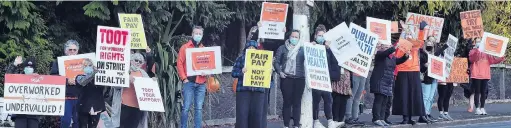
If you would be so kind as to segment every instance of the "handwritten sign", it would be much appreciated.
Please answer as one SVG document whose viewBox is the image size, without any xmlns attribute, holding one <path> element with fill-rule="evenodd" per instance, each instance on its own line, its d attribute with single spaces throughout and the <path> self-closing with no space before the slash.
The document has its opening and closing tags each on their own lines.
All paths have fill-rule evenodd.
<svg viewBox="0 0 511 128">
<path fill-rule="evenodd" d="M 69 79 L 75 79 L 76 76 L 80 74 L 83 74 L 83 60 L 87 58 L 92 60 L 92 61 L 95 66 L 95 53 L 86 53 L 88 54 L 83 54 L 68 56 L 62 56 L 57 58 L 57 60 L 59 64 L 59 75 L 64 76 Z"/>
<path fill-rule="evenodd" d="M 345 30 L 349 30 L 349 29 L 345 22 L 343 22 L 327 32 L 323 34 L 323 38 L 324 37 L 326 41 L 330 41 L 330 45 L 329 46 L 338 62 L 338 65 L 341 66 L 345 62 L 350 59 L 354 57 L 359 53 L 361 52 L 361 51 L 356 40 L 350 32 Z"/>
<path fill-rule="evenodd" d="M 481 41 L 482 44 L 481 45 L 479 48 L 479 50 L 490 55 L 496 56 L 499 57 L 503 57 L 507 48 L 508 42 L 509 42 L 509 38 L 503 37 L 504 36 L 495 35 L 491 33 L 485 32 Z"/>
<path fill-rule="evenodd" d="M 214 74 L 218 74 L 222 73 L 221 56 L 221 51 L 219 46 L 215 46 L 213 47 L 191 48 L 186 49 L 186 55 L 187 61 L 186 60 L 187 75 L 189 76 L 204 75 Z"/>
<path fill-rule="evenodd" d="M 159 87 L 157 82 L 151 78 L 135 77 L 134 84 L 134 86 L 139 106 L 140 110 L 148 111 L 165 112 L 161 95 Z"/>
<path fill-rule="evenodd" d="M 468 62 L 467 58 L 454 58 L 452 65 L 451 71 L 449 76 L 446 81 L 448 82 L 446 83 L 469 83 L 469 74 L 467 73 L 468 67 Z"/>
<path fill-rule="evenodd" d="M 245 67 L 247 71 L 248 72 L 244 73 L 243 86 L 255 87 L 270 88 L 271 77 L 272 73 L 273 56 L 273 52 L 271 51 L 261 50 L 249 49 L 246 51 L 245 60 Z"/>
<path fill-rule="evenodd" d="M 383 44 L 388 45 L 392 45 L 391 40 L 391 21 L 385 20 L 369 17 L 367 17 L 367 29 L 379 36 L 379 41 Z"/>
<path fill-rule="evenodd" d="M 332 91 L 330 78 L 327 58 L 325 46 L 321 45 L 316 45 L 309 43 L 304 43 L 303 49 L 304 48 L 305 65 L 306 85 L 309 85 L 310 88 L 325 91 L 331 92 Z"/>
<path fill-rule="evenodd" d="M 440 42 L 442 32 L 444 21 L 444 19 L 442 18 L 424 15 L 413 13 L 408 13 L 407 16 L 405 23 L 408 27 L 410 29 L 414 32 L 412 36 L 416 39 L 418 38 L 418 34 L 421 20 L 422 21 L 425 21 L 428 25 L 424 30 L 424 35 L 425 33 L 424 39 L 418 39 L 421 40 L 427 40 L 425 39 L 429 36 L 433 36 L 437 39 L 436 42 Z"/>
<path fill-rule="evenodd" d="M 428 76 L 438 80 L 445 81 L 446 77 L 445 76 L 445 60 L 441 58 L 435 56 L 431 54 L 429 54 L 428 57 Z"/>
<path fill-rule="evenodd" d="M 129 74 L 130 54 L 131 30 L 127 29 L 118 28 L 114 27 L 98 26 L 97 30 L 96 47 L 96 57 L 98 73 L 96 73 L 95 78 L 95 84 L 98 85 L 110 86 L 125 87 L 129 87 Z"/>
<path fill-rule="evenodd" d="M 399 21 L 392 21 L 391 24 L 391 33 L 399 33 L 398 22 Z"/>
<path fill-rule="evenodd" d="M 406 53 L 406 52 L 410 52 L 413 46 L 413 44 L 409 41 L 405 39 L 401 38 L 400 38 L 398 42 L 398 50 L 400 50 Z"/>
<path fill-rule="evenodd" d="M 474 10 L 470 11 L 460 12 L 460 14 L 461 24 L 463 32 L 463 37 L 466 39 L 468 39 L 476 37 L 482 37 L 484 33 L 484 28 L 481 15 L 481 11 L 479 10 Z"/>
<path fill-rule="evenodd" d="M 259 38 L 276 39 L 284 39 L 285 34 L 284 30 L 287 17 L 288 5 L 288 4 L 277 3 L 263 2 L 261 12 L 261 16 L 260 21 L 262 26 L 259 30 Z"/>
<path fill-rule="evenodd" d="M 64 115 L 65 95 L 66 85 L 66 78 L 62 76 L 38 75 L 7 74 L 5 75 L 4 100 L 4 106 L 2 111 L 6 113 L 13 114 L 41 115 L 51 115 L 60 116 Z"/>
<path fill-rule="evenodd" d="M 378 42 L 378 35 L 375 34 L 366 29 L 359 26 L 354 23 L 350 23 L 350 32 L 352 35 L 356 40 L 361 51 L 361 52 L 354 57 L 344 63 L 341 66 L 350 71 L 364 77 L 367 77 L 373 60 L 373 54 L 374 56 L 376 50 L 376 46 Z"/>
<path fill-rule="evenodd" d="M 146 49 L 147 47 L 147 42 L 146 40 L 144 28 L 141 15 L 139 14 L 124 14 L 120 13 L 118 14 L 120 27 L 123 28 L 130 29 L 131 31 L 131 49 Z"/>
<path fill-rule="evenodd" d="M 444 52 L 444 58 L 446 62 L 446 66 L 445 73 L 447 78 L 450 74 L 450 73 L 452 70 L 451 66 L 453 62 L 454 58 L 454 54 L 456 50 L 458 42 L 458 38 L 454 37 L 453 35 L 449 34 L 448 41 L 447 39 L 446 43 L 448 47 Z"/>
</svg>

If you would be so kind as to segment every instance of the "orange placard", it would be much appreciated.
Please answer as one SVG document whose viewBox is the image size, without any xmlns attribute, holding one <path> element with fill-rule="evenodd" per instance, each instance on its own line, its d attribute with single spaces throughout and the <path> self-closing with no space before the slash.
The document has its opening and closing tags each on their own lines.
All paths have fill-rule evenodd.
<svg viewBox="0 0 511 128">
<path fill-rule="evenodd" d="M 448 78 L 446 80 L 447 83 L 469 83 L 469 76 L 467 72 L 468 68 L 468 62 L 467 58 L 454 58 L 453 62 L 451 66 L 451 71 Z"/>
<path fill-rule="evenodd" d="M 411 51 L 411 50 L 413 46 L 413 44 L 409 41 L 405 39 L 400 38 L 398 42 L 398 49 L 404 51 L 402 52 L 406 52 Z"/>
<path fill-rule="evenodd" d="M 77 75 L 82 74 L 83 74 L 83 62 L 84 58 L 80 59 L 66 60 L 64 62 L 65 71 L 66 69 L 65 74 L 66 78 L 70 79 L 74 79 Z"/>
<path fill-rule="evenodd" d="M 460 12 L 460 14 L 461 24 L 463 32 L 463 37 L 466 39 L 468 39 L 476 37 L 482 37 L 484 33 L 484 28 L 481 15 L 481 11 L 479 10 L 474 10 L 470 11 Z"/>
<path fill-rule="evenodd" d="M 502 47 L 503 43 L 504 44 L 503 40 L 496 39 L 491 37 L 487 37 L 484 46 L 486 51 L 491 52 L 497 53 L 501 53 Z"/>
<path fill-rule="evenodd" d="M 398 22 L 396 21 L 392 21 L 391 24 L 391 33 L 399 33 L 398 24 Z"/>
<path fill-rule="evenodd" d="M 380 40 L 387 40 L 387 36 L 386 29 L 387 31 L 386 25 L 381 23 L 375 22 L 371 22 L 370 25 L 371 26 L 370 29 L 371 29 L 370 31 L 376 34 L 380 37 Z"/>
<path fill-rule="evenodd" d="M 445 76 L 443 75 L 444 71 L 443 71 L 444 69 L 443 62 L 440 61 L 435 59 L 431 59 L 431 73 L 432 73 L 439 76 Z"/>
<path fill-rule="evenodd" d="M 261 16 L 261 20 L 264 21 L 284 22 L 285 22 L 287 13 L 287 9 L 288 5 L 287 4 L 275 3 L 264 2 L 263 4 Z"/>
<path fill-rule="evenodd" d="M 214 51 L 207 51 L 205 52 L 193 52 L 191 53 L 192 61 L 192 69 L 195 70 L 211 70 L 216 68 L 215 65 L 215 55 Z"/>
</svg>

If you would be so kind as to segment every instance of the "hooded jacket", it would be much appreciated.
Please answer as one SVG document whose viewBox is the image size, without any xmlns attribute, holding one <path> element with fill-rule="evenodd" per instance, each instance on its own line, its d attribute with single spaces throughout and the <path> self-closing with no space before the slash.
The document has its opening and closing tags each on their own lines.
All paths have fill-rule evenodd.
<svg viewBox="0 0 511 128">
<path fill-rule="evenodd" d="M 409 56 L 405 55 L 400 58 L 395 57 L 395 56 L 391 54 L 393 53 L 397 50 L 393 47 L 391 47 L 384 51 L 377 51 L 376 55 L 375 56 L 375 63 L 372 74 L 370 78 L 370 92 L 373 93 L 379 93 L 388 96 L 392 96 L 392 90 L 394 83 L 394 71 L 396 67 L 396 65 L 403 63 L 407 60 Z"/>
<path fill-rule="evenodd" d="M 252 46 L 255 48 L 257 48 L 257 42 L 252 40 L 250 42 L 249 40 L 245 46 L 245 50 L 242 53 L 236 60 L 231 74 L 233 78 L 237 78 L 238 82 L 237 81 L 236 92 L 247 91 L 256 92 L 260 92 L 264 93 L 265 91 L 265 89 L 264 88 L 252 87 L 243 86 L 243 80 L 244 74 L 242 70 L 245 66 L 245 54 L 248 47 Z"/>
</svg>

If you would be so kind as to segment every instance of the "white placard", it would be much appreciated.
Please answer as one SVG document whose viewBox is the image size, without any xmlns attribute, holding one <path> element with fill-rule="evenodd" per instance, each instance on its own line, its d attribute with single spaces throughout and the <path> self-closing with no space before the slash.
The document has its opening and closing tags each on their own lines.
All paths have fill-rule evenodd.
<svg viewBox="0 0 511 128">
<path fill-rule="evenodd" d="M 96 64 L 98 71 L 95 76 L 95 84 L 98 85 L 110 86 L 125 87 L 129 87 L 129 68 L 130 64 L 131 30 L 127 29 L 118 28 L 114 27 L 98 26 L 97 30 L 96 47 L 96 58 L 97 64 Z"/>
<path fill-rule="evenodd" d="M 59 75 L 63 76 L 67 76 L 68 78 L 72 78 L 76 77 L 77 74 L 75 73 L 81 74 L 80 72 L 84 73 L 83 72 L 83 67 L 82 63 L 83 59 L 87 58 L 92 60 L 93 64 L 96 65 L 95 57 L 96 57 L 95 53 L 88 53 L 84 54 L 81 54 L 69 56 L 63 56 L 57 57 L 59 71 Z M 66 75 L 67 72 L 66 71 L 67 68 L 67 71 L 71 71 L 70 76 Z"/>
<path fill-rule="evenodd" d="M 260 21 L 262 26 L 259 30 L 259 38 L 274 39 L 284 39 L 285 34 L 284 30 L 287 17 L 288 5 L 289 4 L 277 3 L 263 2 L 262 6 L 261 13 Z"/>
<path fill-rule="evenodd" d="M 307 81 L 306 85 L 309 85 L 310 88 L 325 91 L 331 92 L 332 91 L 328 64 L 325 46 L 323 45 L 315 45 L 311 43 L 304 43 L 303 47 L 304 51 L 305 63 L 305 69 L 306 81 Z"/>
<path fill-rule="evenodd" d="M 353 37 L 355 38 L 361 52 L 356 56 L 345 62 L 340 66 L 344 67 L 346 69 L 363 77 L 367 77 L 369 72 L 372 65 L 373 57 L 375 53 L 376 49 L 376 46 L 378 42 L 378 35 L 375 34 L 366 29 L 359 26 L 354 23 L 350 23 L 350 28 L 349 30 Z"/>
<path fill-rule="evenodd" d="M 431 54 L 429 54 L 428 57 L 428 76 L 441 81 L 446 81 L 445 70 L 445 68 L 446 64 L 444 59 L 437 57 Z"/>
<path fill-rule="evenodd" d="M 507 51 L 507 47 L 509 40 L 509 38 L 508 38 L 490 33 L 486 32 L 485 32 L 481 41 L 481 43 L 479 47 L 479 50 L 487 54 L 499 57 L 503 57 L 505 54 L 506 49 Z M 491 48 L 487 46 L 492 46 Z"/>
<path fill-rule="evenodd" d="M 424 32 L 424 38 L 418 40 L 425 40 L 429 36 L 433 36 L 437 39 L 436 42 L 440 42 L 441 37 L 443 28 L 444 20 L 444 18 L 437 17 L 424 15 L 419 14 L 415 13 L 410 13 L 410 11 L 407 15 L 406 21 L 405 22 L 408 26 L 409 30 L 411 30 L 413 34 L 412 34 L 415 39 L 419 38 L 418 37 L 420 26 L 420 22 L 425 21 L 428 25 L 425 27 Z"/>
<path fill-rule="evenodd" d="M 361 51 L 356 40 L 350 32 L 348 31 L 349 29 L 345 22 L 343 22 L 327 32 L 322 35 L 325 39 L 325 40 L 330 42 L 329 46 L 338 62 L 338 65 L 341 66 L 345 62 L 350 59 L 354 57 L 359 53 L 361 52 Z"/>
<path fill-rule="evenodd" d="M 214 74 L 218 74 L 222 73 L 222 67 L 221 50 L 220 46 L 213 46 L 213 47 L 191 48 L 187 48 L 186 51 L 186 68 L 187 76 L 207 75 Z"/>
<path fill-rule="evenodd" d="M 447 39 L 446 44 L 448 47 L 444 52 L 444 58 L 446 62 L 445 71 L 446 77 L 449 77 L 451 71 L 451 67 L 454 60 L 454 54 L 456 50 L 458 42 L 458 38 L 454 37 L 453 35 L 449 34 L 448 41 Z"/>
<path fill-rule="evenodd" d="M 367 20 L 367 24 L 366 25 L 368 30 L 379 36 L 379 40 L 382 44 L 387 45 L 392 45 L 391 40 L 391 24 L 392 22 L 388 20 L 379 19 L 370 17 L 367 17 L 366 22 Z"/>
<path fill-rule="evenodd" d="M 162 98 L 159 87 L 157 81 L 156 81 L 151 78 L 149 78 L 135 77 L 134 86 L 139 106 L 140 110 L 148 111 L 165 112 L 165 110 L 163 104 Z"/>
</svg>

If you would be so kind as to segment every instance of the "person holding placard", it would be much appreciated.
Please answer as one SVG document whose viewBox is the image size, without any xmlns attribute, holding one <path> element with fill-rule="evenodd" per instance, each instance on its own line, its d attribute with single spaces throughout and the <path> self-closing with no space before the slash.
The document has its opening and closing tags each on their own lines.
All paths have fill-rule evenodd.
<svg viewBox="0 0 511 128">
<path fill-rule="evenodd" d="M 299 42 L 300 34 L 299 30 L 293 30 L 288 40 L 285 41 L 285 44 L 279 47 L 276 53 L 276 59 L 275 57 L 274 67 L 281 79 L 281 87 L 280 87 L 283 97 L 283 109 L 282 111 L 284 123 L 284 127 L 289 127 L 291 118 L 291 109 L 293 110 L 292 113 L 293 117 L 294 127 L 300 127 L 300 125 L 301 105 L 302 96 L 305 88 L 305 80 L 304 51 L 301 42 Z"/>
<path fill-rule="evenodd" d="M 179 76 L 183 83 L 183 100 L 184 104 L 182 109 L 181 118 L 181 128 L 188 128 L 187 126 L 189 110 L 192 104 L 195 104 L 194 127 L 199 128 L 202 126 L 202 110 L 206 89 L 205 82 L 206 84 L 206 77 L 202 75 L 194 76 L 188 76 L 187 73 L 186 61 L 192 61 L 186 58 L 186 50 L 190 48 L 195 48 L 204 47 L 202 43 L 203 29 L 201 26 L 194 26 L 192 29 L 192 40 L 190 40 L 186 43 L 182 45 L 179 51 L 178 56 L 177 65 L 177 69 Z"/>
<path fill-rule="evenodd" d="M 442 120 L 446 120 L 450 121 L 454 120 L 448 113 L 450 98 L 452 95 L 454 86 L 452 85 L 455 83 L 450 83 L 440 82 L 436 81 L 438 84 L 437 88 L 438 94 L 437 106 L 439 111 L 439 119 Z M 437 44 L 439 45 L 439 49 L 435 50 L 435 51 L 434 55 L 437 56 L 444 58 L 445 57 L 444 52 L 449 46 L 446 44 Z M 427 118 L 433 121 L 437 121 L 430 115 L 432 114 L 427 113 Z M 434 100 L 430 100 L 432 105 Z"/>
<path fill-rule="evenodd" d="M 35 73 L 36 67 L 36 62 L 34 58 L 30 58 L 26 60 L 23 62 L 22 58 L 23 57 L 19 56 L 15 59 L 14 63 L 8 65 L 5 70 L 6 74 L 20 74 L 33 75 L 37 75 L 39 74 Z M 15 128 L 39 128 L 39 125 L 41 117 L 42 116 L 32 115 L 12 114 L 11 119 L 13 122 L 14 120 Z M 19 70 L 21 67 L 22 71 Z"/>
<path fill-rule="evenodd" d="M 97 127 L 100 117 L 99 113 L 100 113 L 106 110 L 105 103 L 105 95 L 103 94 L 104 86 L 95 85 L 93 81 L 96 73 L 98 72 L 97 68 L 94 66 L 92 60 L 87 58 L 83 60 L 83 68 L 84 74 L 78 75 L 76 77 L 76 83 L 78 86 L 82 86 L 81 91 L 81 95 L 79 98 L 78 114 L 80 119 L 80 128 L 93 128 Z"/>
<path fill-rule="evenodd" d="M 419 53 L 419 49 L 424 45 L 424 41 L 419 39 L 424 39 L 424 29 L 427 24 L 425 21 L 421 21 L 419 28 L 419 35 L 418 39 L 412 39 L 404 33 L 400 34 L 402 38 L 407 38 L 413 45 L 411 51 L 396 50 L 396 57 L 402 57 L 409 52 L 409 59 L 395 68 L 399 71 L 396 78 L 395 86 L 393 90 L 393 98 L 392 115 L 403 115 L 403 120 L 400 124 L 411 124 L 413 125 L 417 123 L 412 120 L 412 116 L 425 116 L 425 112 L 423 99 L 422 92 L 420 76 Z"/>
<path fill-rule="evenodd" d="M 370 92 L 373 93 L 375 98 L 373 104 L 372 110 L 373 116 L 373 120 L 372 118 L 373 123 L 379 126 L 389 126 L 390 121 L 387 120 L 390 115 L 390 110 L 392 95 L 392 90 L 394 83 L 394 71 L 397 65 L 405 62 L 409 58 L 406 54 L 400 58 L 395 57 L 394 53 L 399 46 L 398 45 L 392 46 L 386 46 L 380 43 L 377 47 L 377 52 L 375 56 L 375 63 L 372 74 L 370 80 Z"/>
<path fill-rule="evenodd" d="M 145 61 L 143 57 L 140 53 L 136 53 L 131 55 L 130 70 L 130 87 L 126 88 L 123 88 L 122 93 L 122 103 L 121 108 L 120 127 L 123 128 L 134 128 L 147 127 L 147 112 L 144 112 L 139 109 L 139 106 L 134 87 L 134 77 L 149 77 L 147 73 L 141 68 Z"/>
<path fill-rule="evenodd" d="M 497 57 L 484 53 L 479 50 L 479 48 L 482 43 L 480 42 L 476 42 L 475 48 L 471 50 L 469 54 L 469 58 L 472 64 L 470 68 L 471 68 L 471 73 L 472 85 L 475 95 L 474 94 L 475 108 L 476 106 L 475 114 L 478 115 L 487 115 L 487 113 L 484 108 L 487 96 L 486 92 L 488 88 L 488 82 L 491 78 L 490 67 L 491 64 L 496 64 L 501 62 L 505 60 L 505 56 L 501 57 Z"/>
<path fill-rule="evenodd" d="M 247 68 L 245 68 L 245 54 L 247 49 L 255 49 L 257 46 L 257 42 L 253 40 L 247 41 L 246 47 L 242 54 L 237 58 L 233 67 L 232 76 L 234 78 L 238 78 L 236 90 L 236 123 L 235 128 L 263 128 L 267 127 L 262 125 L 267 121 L 261 116 L 264 116 L 263 109 L 267 108 L 264 108 L 264 104 L 266 100 L 265 89 L 263 88 L 243 86 L 243 81 L 244 73 L 247 72 Z"/>
<path fill-rule="evenodd" d="M 79 119 L 77 113 L 77 108 L 78 98 L 80 94 L 80 87 L 76 85 L 75 80 L 73 79 L 67 79 L 66 90 L 66 98 L 65 105 L 64 114 L 65 115 L 60 118 L 61 123 L 60 126 L 62 128 L 66 128 L 70 127 L 72 121 L 72 128 L 78 128 L 79 126 Z M 79 51 L 80 46 L 78 42 L 75 40 L 68 40 L 64 45 L 64 50 L 65 56 L 68 56 L 77 55 Z M 55 60 L 52 64 L 50 75 L 59 75 L 59 67 L 58 60 Z"/>
</svg>

